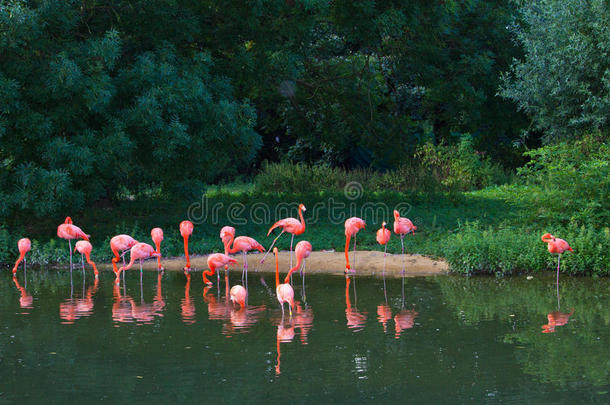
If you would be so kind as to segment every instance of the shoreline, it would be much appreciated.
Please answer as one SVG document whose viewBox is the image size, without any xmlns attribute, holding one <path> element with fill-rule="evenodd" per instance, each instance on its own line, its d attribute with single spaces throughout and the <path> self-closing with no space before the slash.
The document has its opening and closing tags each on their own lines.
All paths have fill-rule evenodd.
<svg viewBox="0 0 610 405">
<path fill-rule="evenodd" d="M 344 252 L 328 251 L 314 251 L 305 261 L 305 270 L 307 274 L 319 274 L 344 275 L 345 265 L 345 257 Z M 447 262 L 416 254 L 406 254 L 404 260 L 405 276 L 424 276 L 445 275 L 449 274 L 449 268 Z M 355 264 L 352 251 L 350 255 L 350 264 L 357 275 L 382 275 L 384 262 L 384 253 L 380 251 L 357 251 Z M 272 253 L 267 256 L 264 263 L 260 265 L 264 253 L 252 253 L 247 255 L 250 273 L 255 272 L 271 273 L 275 272 L 275 260 Z M 402 276 L 403 259 L 401 254 L 387 254 L 385 272 L 387 276 Z M 182 271 L 185 264 L 185 257 L 161 258 L 162 265 L 166 271 Z M 200 272 L 207 269 L 207 255 L 190 255 L 191 271 Z M 289 251 L 279 251 L 280 273 L 285 275 L 290 267 Z M 157 270 L 157 260 L 149 259 L 142 263 L 145 270 Z M 242 254 L 232 255 L 239 262 L 230 268 L 234 271 L 242 271 Z M 101 270 L 107 270 L 112 268 L 111 263 L 100 263 L 97 267 Z M 293 252 L 293 265 L 296 265 L 296 259 Z M 133 268 L 137 268 L 137 264 L 134 264 Z"/>
</svg>

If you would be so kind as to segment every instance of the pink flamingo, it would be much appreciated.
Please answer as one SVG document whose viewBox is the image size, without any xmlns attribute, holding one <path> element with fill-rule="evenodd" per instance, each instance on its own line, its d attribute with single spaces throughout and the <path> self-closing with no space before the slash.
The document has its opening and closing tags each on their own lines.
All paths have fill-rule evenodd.
<svg viewBox="0 0 610 405">
<path fill-rule="evenodd" d="M 345 229 L 346 241 L 345 248 L 346 268 L 345 273 L 348 273 L 351 268 L 349 262 L 349 250 L 350 240 L 353 235 L 354 238 L 354 261 L 355 263 L 356 247 L 356 235 L 360 229 L 365 229 L 366 225 L 365 221 L 360 218 L 356 217 L 351 217 L 345 221 Z"/>
<path fill-rule="evenodd" d="M 394 209 L 394 219 L 395 217 L 394 226 L 394 232 L 400 236 L 401 240 L 401 244 L 403 259 L 403 273 L 405 272 L 404 265 L 404 236 L 409 233 L 414 233 L 417 228 L 412 222 L 412 221 L 407 218 L 401 217 L 398 211 Z"/>
<path fill-rule="evenodd" d="M 387 325 L 388 321 L 392 319 L 392 313 L 391 309 L 387 303 L 386 301 L 386 303 L 378 305 L 377 308 L 378 321 L 382 324 L 384 333 L 388 332 L 387 331 Z"/>
<path fill-rule="evenodd" d="M 300 221 L 295 218 L 289 218 L 281 219 L 271 226 L 268 232 L 267 237 L 276 228 L 281 228 L 282 230 L 278 236 L 274 240 L 272 244 L 266 254 L 262 258 L 260 263 L 264 263 L 264 261 L 267 255 L 271 250 L 281 235 L 285 232 L 292 233 L 290 251 L 290 265 L 292 268 L 292 249 L 294 237 L 296 235 L 301 235 L 305 230 L 305 223 L 304 219 L 303 214 L 306 210 L 305 204 L 299 204 L 298 208 L 298 212 L 300 219 Z"/>
<path fill-rule="evenodd" d="M 73 224 L 72 219 L 68 216 L 66 218 L 64 223 L 59 225 L 57 229 L 57 233 L 58 237 L 69 240 L 70 265 L 70 269 L 72 272 L 72 256 L 71 239 L 82 239 L 88 242 L 90 235 L 85 234 L 82 229 L 74 225 Z"/>
<path fill-rule="evenodd" d="M 131 248 L 130 253 L 130 262 L 125 266 L 121 267 L 118 271 L 116 280 L 117 284 L 119 281 L 119 276 L 122 272 L 131 268 L 134 264 L 135 260 L 139 260 L 140 268 L 140 278 L 142 278 L 142 260 L 160 255 L 160 253 L 155 251 L 151 245 L 145 243 L 139 242 Z"/>
<path fill-rule="evenodd" d="M 26 270 L 26 261 L 25 257 L 26 253 L 30 251 L 31 249 L 31 241 L 27 238 L 23 238 L 18 241 L 18 249 L 20 253 L 19 257 L 16 262 L 12 271 L 14 275 L 17 271 L 19 265 L 23 260 L 24 266 L 24 274 Z"/>
<path fill-rule="evenodd" d="M 242 254 L 244 265 L 242 272 L 242 282 L 244 282 L 244 272 L 247 279 L 248 264 L 247 261 L 247 252 L 251 250 L 257 250 L 261 252 L 265 251 L 264 247 L 253 238 L 246 236 L 240 236 L 235 239 L 235 229 L 232 227 L 226 226 L 222 228 L 220 235 L 225 248 L 225 255 L 241 252 Z"/>
<path fill-rule="evenodd" d="M 229 264 L 234 264 L 238 261 L 226 255 L 221 253 L 216 253 L 208 256 L 207 262 L 209 269 L 203 272 L 203 283 L 210 285 L 213 283 L 208 280 L 207 275 L 213 275 L 217 270 L 219 268 Z"/>
<path fill-rule="evenodd" d="M 123 234 L 113 236 L 110 241 L 110 246 L 114 256 L 112 260 L 113 270 L 115 274 L 118 274 L 118 269 L 116 264 L 122 256 L 123 260 L 123 266 L 126 265 L 124 257 L 124 253 L 139 242 L 129 235 Z"/>
<path fill-rule="evenodd" d="M 574 313 L 574 309 L 570 309 L 572 310 L 568 313 L 563 313 L 559 311 L 555 311 L 551 312 L 547 315 L 548 324 L 542 326 L 543 333 L 554 333 L 557 326 L 562 326 L 568 323 L 569 319 Z"/>
<path fill-rule="evenodd" d="M 233 304 L 237 304 L 243 308 L 245 308 L 246 304 L 247 292 L 245 288 L 240 285 L 236 285 L 230 288 L 230 299 Z"/>
<path fill-rule="evenodd" d="M 305 259 L 309 257 L 312 251 L 312 246 L 310 242 L 306 241 L 301 241 L 296 244 L 295 251 L 297 261 L 296 265 L 290 269 L 284 280 L 284 283 L 288 283 L 292 281 L 292 273 L 301 268 L 302 280 L 303 296 L 303 300 L 307 299 L 306 298 L 305 289 Z"/>
<path fill-rule="evenodd" d="M 349 287 L 351 280 L 348 275 L 346 278 L 346 286 L 345 291 L 346 309 L 345 311 L 347 323 L 348 328 L 354 329 L 354 332 L 358 332 L 366 327 L 367 314 L 366 312 L 362 313 L 355 307 L 352 307 L 350 297 L 349 291 Z"/>
<path fill-rule="evenodd" d="M 162 271 L 163 269 L 162 265 L 161 264 L 161 258 L 160 245 L 164 238 L 163 230 L 158 227 L 156 227 L 151 230 L 151 237 L 156 247 L 158 253 L 159 251 L 159 256 L 157 256 L 157 259 L 158 271 Z"/>
<path fill-rule="evenodd" d="M 290 316 L 292 319 L 292 309 L 294 306 L 294 291 L 291 285 L 287 283 L 280 284 L 279 271 L 279 263 L 278 250 L 276 246 L 273 250 L 275 256 L 276 272 L 276 295 L 282 309 L 282 320 L 284 316 L 284 303 L 288 303 L 289 306 Z"/>
<path fill-rule="evenodd" d="M 97 279 L 99 275 L 96 265 L 93 261 L 91 261 L 90 255 L 92 250 L 92 246 L 90 242 L 81 240 L 75 244 L 75 252 L 78 251 L 81 255 L 81 260 L 84 271 L 84 266 L 83 255 L 86 257 L 87 263 L 91 265 L 94 270 L 95 278 Z"/>
<path fill-rule="evenodd" d="M 379 229 L 376 234 L 376 239 L 379 244 L 383 246 L 384 246 L 384 261 L 383 274 L 385 275 L 386 260 L 387 252 L 387 245 L 391 237 L 391 232 L 389 229 L 385 228 L 386 223 L 387 222 L 383 221 L 382 226 L 383 227 Z"/>
<path fill-rule="evenodd" d="M 190 271 L 191 267 L 188 249 L 188 239 L 193 231 L 194 226 L 191 221 L 185 220 L 180 223 L 180 233 L 184 240 L 184 248 L 186 260 L 186 265 L 184 268 L 185 271 Z"/>
<path fill-rule="evenodd" d="M 14 275 L 12 279 L 17 288 L 20 292 L 20 307 L 26 309 L 32 309 L 33 307 L 33 297 L 27 293 L 26 289 L 27 287 L 27 279 L 25 282 L 25 286 L 23 287 L 20 285 L 16 277 Z"/>
<path fill-rule="evenodd" d="M 395 328 L 395 339 L 399 339 L 401 332 L 405 330 L 405 329 L 409 329 L 414 327 L 414 321 L 418 314 L 415 310 L 408 310 L 402 309 L 399 313 L 394 316 Z"/>
<path fill-rule="evenodd" d="M 560 262 L 561 254 L 567 251 L 573 252 L 573 250 L 565 240 L 561 239 L 555 237 L 549 233 L 545 233 L 542 237 L 542 241 L 548 244 L 548 251 L 553 254 L 558 254 L 557 277 L 556 276 L 557 289 L 557 293 L 559 297 L 559 280 Z"/>
</svg>

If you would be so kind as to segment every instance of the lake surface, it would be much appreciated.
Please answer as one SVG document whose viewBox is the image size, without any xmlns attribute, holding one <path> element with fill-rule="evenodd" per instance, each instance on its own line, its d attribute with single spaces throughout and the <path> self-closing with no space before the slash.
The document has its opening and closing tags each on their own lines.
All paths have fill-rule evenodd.
<svg viewBox="0 0 610 405">
<path fill-rule="evenodd" d="M 561 279 L 559 307 L 553 278 L 482 278 L 442 277 L 387 279 L 385 292 L 382 278 L 314 276 L 306 277 L 306 304 L 302 298 L 301 277 L 295 274 L 295 297 L 299 300 L 292 317 L 283 318 L 275 293 L 273 274 L 249 274 L 249 307 L 241 311 L 227 302 L 225 284 L 204 289 L 200 272 L 191 274 L 190 281 L 181 273 L 144 272 L 141 289 L 139 271 L 127 272 L 125 283 L 116 288 L 113 274 L 104 272 L 96 285 L 90 272 L 74 271 L 71 283 L 69 271 L 27 270 L 27 286 L 21 270 L 15 279 L 4 271 L 0 278 L 0 403 L 102 401 L 117 403 L 152 401 L 273 403 L 285 400 L 298 403 L 411 402 L 424 403 L 518 402 L 609 403 L 610 347 L 610 282 L 605 279 Z M 230 283 L 240 282 L 240 272 L 231 272 Z"/>
</svg>

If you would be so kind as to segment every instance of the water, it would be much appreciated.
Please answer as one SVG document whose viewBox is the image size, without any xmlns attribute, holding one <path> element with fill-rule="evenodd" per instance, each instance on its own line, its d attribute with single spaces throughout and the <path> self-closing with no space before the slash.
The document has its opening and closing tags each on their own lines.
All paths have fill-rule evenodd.
<svg viewBox="0 0 610 405">
<path fill-rule="evenodd" d="M 142 290 L 138 271 L 128 272 L 125 284 L 116 289 L 110 274 L 104 272 L 96 286 L 89 272 L 84 281 L 80 271 L 75 271 L 71 285 L 69 272 L 28 271 L 26 289 L 23 274 L 18 272 L 17 283 L 6 272 L 0 278 L 0 402 L 47 402 L 105 401 L 109 402 L 150 401 L 271 403 L 286 400 L 307 403 L 387 402 L 391 401 L 448 403 L 481 402 L 522 402 L 607 403 L 609 399 L 609 280 L 561 279 L 559 310 L 553 278 L 509 279 L 445 277 L 388 279 L 385 296 L 382 279 L 358 277 L 348 283 L 343 277 L 307 276 L 307 305 L 301 298 L 300 276 L 295 275 L 295 296 L 300 300 L 292 318 L 282 321 L 280 308 L 274 296 L 273 275 L 265 274 L 266 287 L 259 275 L 251 273 L 249 307 L 243 312 L 226 303 L 224 285 L 204 290 L 200 273 L 193 273 L 189 283 L 183 273 L 144 273 Z M 230 282 L 238 282 L 240 275 L 234 271 Z"/>
</svg>

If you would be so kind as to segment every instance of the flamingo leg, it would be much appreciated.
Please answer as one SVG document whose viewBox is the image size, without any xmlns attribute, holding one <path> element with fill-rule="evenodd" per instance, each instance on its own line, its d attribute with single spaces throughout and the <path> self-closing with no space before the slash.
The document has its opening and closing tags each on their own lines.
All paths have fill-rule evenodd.
<svg viewBox="0 0 610 405">
<path fill-rule="evenodd" d="M 143 268 L 142 267 L 142 259 L 139 260 L 140 268 L 140 283 L 142 283 Z"/>
<path fill-rule="evenodd" d="M 305 260 L 301 268 L 302 280 L 303 301 L 306 303 L 306 299 L 305 280 Z"/>
<path fill-rule="evenodd" d="M 404 309 L 405 299 L 405 277 L 403 273 L 402 280 L 402 298 L 401 309 Z"/>
<path fill-rule="evenodd" d="M 84 257 L 81 253 L 81 261 L 82 267 L 83 273 L 85 269 L 84 264 Z"/>
<path fill-rule="evenodd" d="M 293 264 L 292 255 L 292 251 L 294 236 L 294 234 L 293 233 L 291 237 L 290 252 L 290 268 L 292 268 L 292 262 Z"/>
<path fill-rule="evenodd" d="M 387 242 L 385 245 L 384 256 L 384 260 L 383 275 L 384 293 L 385 301 L 387 305 L 388 300 L 387 297 L 387 292 L 385 274 L 386 263 L 387 247 Z"/>
<path fill-rule="evenodd" d="M 272 244 L 269 249 L 268 249 L 263 257 L 260 262 L 262 264 L 264 263 L 265 259 L 269 253 L 270 251 L 271 253 L 272 249 L 276 242 L 279 238 L 279 237 L 286 231 L 282 230 L 279 235 L 275 238 Z"/>
<path fill-rule="evenodd" d="M 142 259 L 139 260 L 140 266 L 140 288 L 141 298 L 141 302 L 143 302 L 143 288 L 142 271 L 143 273 L 142 264 Z"/>
<path fill-rule="evenodd" d="M 282 320 L 283 320 L 285 315 L 283 302 L 281 303 L 282 315 Z"/>
<path fill-rule="evenodd" d="M 354 268 L 354 272 L 356 269 L 356 247 L 357 239 L 357 235 L 358 234 L 354 235 L 354 251 L 353 258 Z"/>
<path fill-rule="evenodd" d="M 72 273 L 72 256 L 71 241 L 72 240 L 68 239 L 69 243 L 70 260 L 70 270 Z"/>
<path fill-rule="evenodd" d="M 556 285 L 557 291 L 558 301 L 559 299 L 559 280 L 560 262 L 561 254 L 559 254 L 558 257 L 558 264 L 557 268 Z"/>
<path fill-rule="evenodd" d="M 404 248 L 404 235 L 401 235 L 401 241 L 402 255 L 402 259 L 403 267 L 402 274 L 404 274 L 406 273 L 405 268 L 405 261 Z"/>
</svg>

